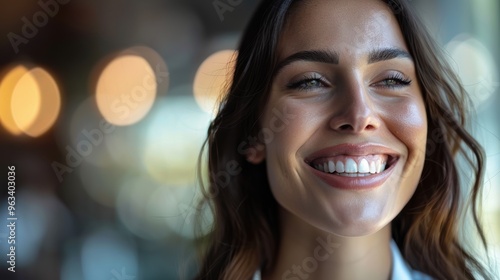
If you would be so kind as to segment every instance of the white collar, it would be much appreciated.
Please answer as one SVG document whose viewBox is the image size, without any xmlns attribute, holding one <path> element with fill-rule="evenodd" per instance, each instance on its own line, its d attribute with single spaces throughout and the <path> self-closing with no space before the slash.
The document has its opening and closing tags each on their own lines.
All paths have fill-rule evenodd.
<svg viewBox="0 0 500 280">
<path fill-rule="evenodd" d="M 431 277 L 424 274 L 415 270 L 412 270 L 410 266 L 406 262 L 400 252 L 395 242 L 392 239 L 390 245 L 393 259 L 392 274 L 391 280 L 432 280 Z M 261 274 L 259 269 L 254 275 L 252 280 L 261 280 Z"/>
</svg>

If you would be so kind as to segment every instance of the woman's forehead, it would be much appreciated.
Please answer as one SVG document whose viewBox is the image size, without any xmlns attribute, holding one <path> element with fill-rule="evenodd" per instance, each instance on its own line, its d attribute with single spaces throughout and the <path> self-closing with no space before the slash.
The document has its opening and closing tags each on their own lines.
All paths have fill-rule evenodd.
<svg viewBox="0 0 500 280">
<path fill-rule="evenodd" d="M 299 51 L 320 49 L 333 51 L 339 54 L 340 58 L 348 56 L 355 57 L 365 57 L 372 49 L 387 48 L 396 48 L 407 50 L 407 48 L 398 23 L 391 10 L 382 0 L 311 0 L 298 2 L 292 9 L 289 14 L 280 39 L 279 52 L 281 59 Z"/>
</svg>

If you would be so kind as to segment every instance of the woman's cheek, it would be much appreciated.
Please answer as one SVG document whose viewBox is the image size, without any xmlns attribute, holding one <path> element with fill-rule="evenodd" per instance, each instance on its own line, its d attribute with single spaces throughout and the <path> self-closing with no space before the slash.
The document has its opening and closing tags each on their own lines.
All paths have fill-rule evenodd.
<svg viewBox="0 0 500 280">
<path fill-rule="evenodd" d="M 402 172 L 401 179 L 406 178 L 420 176 L 420 172 L 417 171 L 423 168 L 425 159 L 427 132 L 427 118 L 423 101 L 417 100 L 409 100 L 410 102 L 402 103 L 396 106 L 391 106 L 391 116 L 387 116 L 392 120 L 389 129 L 395 137 L 405 145 L 407 149 L 407 157 Z M 415 177 L 414 179 L 418 181 Z"/>
<path fill-rule="evenodd" d="M 305 107 L 300 105 L 292 100 L 281 100 L 278 102 L 269 103 L 266 113 L 265 121 L 262 125 L 261 132 L 263 136 L 267 135 L 265 141 L 266 147 L 271 148 L 278 146 L 285 148 L 291 145 L 307 133 L 307 126 L 305 125 L 308 121 L 306 114 L 307 111 Z"/>
<path fill-rule="evenodd" d="M 427 135 L 427 121 L 425 109 L 423 102 L 419 100 L 411 100 L 409 101 L 395 106 L 391 106 L 388 112 L 392 112 L 387 116 L 392 119 L 393 126 L 392 129 L 394 135 L 402 142 L 406 145 L 410 153 L 415 151 L 411 149 L 417 149 L 425 153 L 425 147 Z"/>
</svg>

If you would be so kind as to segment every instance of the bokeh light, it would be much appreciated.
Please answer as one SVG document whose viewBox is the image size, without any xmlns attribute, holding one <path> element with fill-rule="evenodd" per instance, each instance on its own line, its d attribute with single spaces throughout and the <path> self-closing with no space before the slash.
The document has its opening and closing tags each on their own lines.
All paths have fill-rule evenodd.
<svg viewBox="0 0 500 280">
<path fill-rule="evenodd" d="M 6 129 L 14 135 L 18 135 L 24 133 L 32 137 L 37 137 L 43 134 L 51 128 L 55 122 L 59 114 L 61 105 L 61 98 L 58 86 L 51 74 L 45 70 L 38 67 L 28 70 L 23 66 L 17 66 L 10 71 L 5 77 L 0 89 L 1 95 L 0 105 L 2 110 L 1 117 L 3 123 Z"/>
<path fill-rule="evenodd" d="M 146 115 L 153 104 L 156 94 L 156 82 L 153 75 L 153 70 L 146 60 L 137 56 L 128 55 L 118 57 L 111 61 L 103 71 L 97 85 L 96 94 L 97 105 L 101 113 L 107 121 L 116 125 L 129 125 L 138 122 Z"/>
<path fill-rule="evenodd" d="M 41 97 L 39 85 L 34 75 L 30 75 L 30 71 L 22 76 L 19 80 L 12 93 L 11 104 L 12 116 L 16 125 L 23 131 L 27 131 L 33 124 L 37 116 L 41 110 Z"/>
<path fill-rule="evenodd" d="M 0 121 L 8 132 L 14 135 L 18 135 L 22 134 L 22 132 L 15 122 L 12 113 L 11 101 L 12 99 L 12 94 L 19 81 L 28 71 L 26 67 L 21 65 L 17 65 L 19 66 L 12 67 L 7 73 L 2 80 L 0 84 Z"/>
<path fill-rule="evenodd" d="M 181 92 L 185 94 L 176 94 L 169 98 L 165 98 L 159 99 L 151 116 L 151 120 L 148 124 L 144 146 L 143 161 L 145 167 L 149 175 L 161 184 L 181 186 L 193 186 L 196 182 L 196 166 L 201 146 L 206 137 L 206 133 L 210 120 L 210 115 L 200 110 L 193 98 L 191 94 L 186 94 L 191 92 L 191 86 L 183 86 L 172 90 L 172 92 Z"/>
<path fill-rule="evenodd" d="M 131 126 L 123 127 L 117 126 L 113 132 L 106 135 L 104 142 L 106 150 L 106 155 L 109 155 L 109 160 L 113 161 L 113 166 L 123 168 L 127 170 L 142 170 L 143 168 L 142 159 L 144 147 L 146 125 L 140 125 L 136 126 Z"/>
<path fill-rule="evenodd" d="M 161 55 L 151 48 L 146 46 L 135 46 L 128 48 L 119 53 L 119 56 L 124 56 L 128 55 L 137 56 L 145 59 L 154 71 L 156 81 L 157 89 L 157 95 L 166 94 L 170 81 L 170 74 L 167 66 L 164 60 Z"/>
<path fill-rule="evenodd" d="M 80 249 L 76 242 L 67 242 L 64 247 L 65 247 L 64 257 L 61 264 L 60 271 L 60 280 L 83 280 L 83 275 L 81 263 Z"/>
<path fill-rule="evenodd" d="M 198 218 L 202 217 L 207 222 L 202 224 L 200 230 L 207 233 L 212 221 L 208 207 L 203 207 L 198 204 L 200 198 L 198 190 L 194 187 L 186 188 L 181 188 L 173 186 L 161 186 L 153 192 L 147 204 L 147 211 L 148 215 L 161 218 L 168 226 L 171 231 L 184 238 L 191 239 L 195 237 L 195 227 Z M 200 217 L 196 216 L 200 214 Z"/>
<path fill-rule="evenodd" d="M 206 112 L 213 113 L 216 108 L 217 102 L 229 86 L 233 76 L 234 66 L 236 60 L 237 52 L 233 50 L 223 50 L 210 55 L 200 66 L 197 71 L 194 81 L 193 87 L 195 100 L 202 110 Z"/>
<path fill-rule="evenodd" d="M 12 98 L 12 105 L 13 116 L 20 129 L 29 136 L 36 137 L 42 135 L 51 128 L 57 119 L 61 108 L 61 98 L 59 88 L 52 75 L 42 68 L 35 68 L 31 70 L 20 79 L 17 86 L 14 90 Z M 37 105 L 38 109 L 36 115 L 29 111 L 30 103 L 35 103 L 35 100 L 39 101 Z M 29 88 L 35 90 L 33 93 L 28 93 Z"/>
<path fill-rule="evenodd" d="M 137 254 L 133 240 L 126 238 L 116 231 L 109 228 L 102 228 L 91 233 L 85 240 L 82 247 L 81 258 L 82 269 L 85 280 L 106 279 L 123 279 L 123 275 L 127 275 L 133 279 L 137 277 L 139 270 Z"/>
<path fill-rule="evenodd" d="M 57 241 L 67 236 L 73 226 L 73 221 L 68 210 L 59 199 L 50 193 L 44 192 L 39 190 L 40 185 L 25 185 L 25 189 L 21 190 L 16 193 L 17 199 L 16 212 L 17 216 L 16 225 L 17 234 L 16 237 L 17 259 L 18 265 L 25 267 L 37 261 L 44 244 Z M 1 242 L 0 249 L 6 252 L 10 244 L 6 242 Z M 2 211 L 0 218 L 6 221 L 9 216 L 7 211 Z M 7 200 L 1 203 L 0 206 L 7 210 Z M 0 233 L 5 233 L 3 228 Z"/>
<path fill-rule="evenodd" d="M 159 186 L 153 182 L 145 178 L 137 177 L 130 177 L 128 175 L 120 189 L 116 202 L 116 210 L 121 223 L 132 233 L 141 238 L 149 240 L 158 240 L 166 236 L 169 232 L 168 228 L 163 218 L 159 216 L 148 215 L 148 202 L 151 196 Z"/>
<path fill-rule="evenodd" d="M 451 56 L 451 64 L 455 67 L 463 85 L 469 94 L 473 102 L 476 107 L 482 104 L 492 96 L 498 86 L 498 67 L 496 66 L 494 58 L 490 51 L 486 48 L 482 42 L 467 34 L 461 34 L 457 36 L 446 45 L 447 50 Z"/>
<path fill-rule="evenodd" d="M 152 106 L 156 97 L 158 91 L 159 85 L 163 86 L 168 85 L 168 72 L 165 65 L 159 56 L 155 54 L 153 50 L 146 49 L 145 47 L 136 47 L 131 49 L 128 49 L 113 57 L 105 66 L 97 79 L 96 90 L 96 100 L 99 110 L 105 119 L 112 124 L 121 126 L 130 125 L 138 122 L 148 113 Z M 151 65 L 151 59 L 156 61 Z"/>
<path fill-rule="evenodd" d="M 93 98 L 89 97 L 77 104 L 70 105 L 71 109 L 71 116 L 68 121 L 65 121 L 64 134 L 66 139 L 60 142 L 60 149 L 64 152 L 66 164 L 71 167 L 77 167 L 85 161 L 95 166 L 102 167 L 107 167 L 111 165 L 110 157 L 105 144 L 105 139 L 116 131 L 118 127 L 108 123 L 99 113 Z"/>
<path fill-rule="evenodd" d="M 116 180 L 120 177 L 121 173 L 112 169 L 101 168 L 87 164 L 83 164 L 79 169 L 78 175 L 87 194 L 95 201 L 102 205 L 109 207 L 114 207 L 116 202 L 117 197 L 121 187 L 120 180 Z"/>
</svg>

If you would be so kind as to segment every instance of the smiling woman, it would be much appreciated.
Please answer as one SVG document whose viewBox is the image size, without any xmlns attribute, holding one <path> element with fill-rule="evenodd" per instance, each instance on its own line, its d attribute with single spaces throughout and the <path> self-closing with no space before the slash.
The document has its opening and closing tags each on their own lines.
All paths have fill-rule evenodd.
<svg viewBox="0 0 500 280">
<path fill-rule="evenodd" d="M 475 212 L 483 169 L 482 149 L 463 127 L 466 117 L 465 92 L 412 10 L 404 1 L 361 0 L 357 1 L 330 0 L 286 1 L 263 1 L 243 35 L 231 86 L 208 132 L 209 174 L 217 174 L 230 162 L 237 162 L 241 169 L 221 185 L 215 176 L 210 176 L 203 203 L 210 203 L 214 212 L 214 229 L 206 238 L 204 256 L 197 279 L 364 279 L 492 279 L 487 270 L 459 238 L 459 218 L 466 209 L 455 157 L 461 152 L 474 171 L 470 193 L 473 218 L 482 243 L 486 243 Z M 275 112 L 287 112 L 278 119 Z"/>
</svg>

